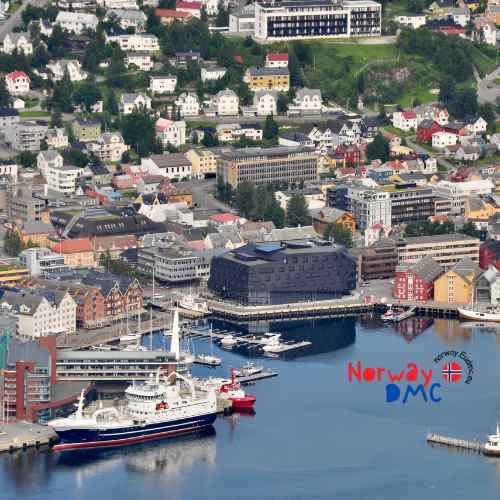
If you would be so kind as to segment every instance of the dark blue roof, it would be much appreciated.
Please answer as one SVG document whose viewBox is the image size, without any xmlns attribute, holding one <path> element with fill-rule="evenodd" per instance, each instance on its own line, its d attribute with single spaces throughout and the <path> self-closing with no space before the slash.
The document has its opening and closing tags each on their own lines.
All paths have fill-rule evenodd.
<svg viewBox="0 0 500 500">
<path fill-rule="evenodd" d="M 269 243 L 267 244 L 260 244 L 255 246 L 255 251 L 268 254 L 273 253 L 282 249 L 281 245 L 276 243 Z"/>
</svg>

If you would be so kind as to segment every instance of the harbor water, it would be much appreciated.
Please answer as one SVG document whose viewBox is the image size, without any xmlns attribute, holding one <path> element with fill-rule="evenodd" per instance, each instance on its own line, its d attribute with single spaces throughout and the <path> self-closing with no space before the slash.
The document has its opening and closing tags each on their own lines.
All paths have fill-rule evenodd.
<svg viewBox="0 0 500 500">
<path fill-rule="evenodd" d="M 385 325 L 375 318 L 307 321 L 269 325 L 244 325 L 238 329 L 254 332 L 277 331 L 287 340 L 312 340 L 312 345 L 299 352 L 288 353 L 286 358 L 272 359 L 260 357 L 256 351 L 241 349 L 236 352 L 213 349 L 223 362 L 220 368 L 194 367 L 195 375 L 227 375 L 228 368 L 240 366 L 250 358 L 279 372 L 279 376 L 250 385 L 247 390 L 258 397 L 254 415 L 234 415 L 217 419 L 214 432 L 120 449 L 61 455 L 33 450 L 0 456 L 0 500 L 37 499 L 55 500 L 109 498 L 128 500 L 163 498 L 170 499 L 292 499 L 395 500 L 448 499 L 500 499 L 500 460 L 460 450 L 426 444 L 428 431 L 464 439 L 485 439 L 486 434 L 493 432 L 500 417 L 499 363 L 500 357 L 500 329 L 462 327 L 457 321 L 413 317 L 397 325 Z M 433 370 L 433 382 L 440 383 L 432 399 L 430 395 L 431 383 L 425 388 L 426 402 L 421 393 L 406 400 L 386 402 L 386 370 L 398 372 L 413 363 L 420 369 Z M 465 371 L 458 382 L 444 382 L 441 372 L 444 361 L 434 362 L 438 354 L 449 351 L 465 352 L 473 367 L 470 383 L 465 383 Z M 348 380 L 348 365 L 379 369 L 380 383 L 370 377 Z M 207 340 L 193 342 L 197 352 L 210 352 Z M 402 396 L 409 382 L 403 380 L 397 384 Z M 220 328 L 237 328 L 230 325 L 216 325 Z"/>
</svg>

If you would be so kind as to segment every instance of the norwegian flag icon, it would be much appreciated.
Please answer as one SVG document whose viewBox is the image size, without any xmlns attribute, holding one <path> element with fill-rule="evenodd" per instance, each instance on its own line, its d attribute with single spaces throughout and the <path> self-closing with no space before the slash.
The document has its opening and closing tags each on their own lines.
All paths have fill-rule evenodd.
<svg viewBox="0 0 500 500">
<path fill-rule="evenodd" d="M 442 378 L 447 382 L 457 382 L 461 379 L 462 375 L 462 368 L 460 364 L 456 362 L 451 362 L 445 364 L 442 369 Z"/>
</svg>

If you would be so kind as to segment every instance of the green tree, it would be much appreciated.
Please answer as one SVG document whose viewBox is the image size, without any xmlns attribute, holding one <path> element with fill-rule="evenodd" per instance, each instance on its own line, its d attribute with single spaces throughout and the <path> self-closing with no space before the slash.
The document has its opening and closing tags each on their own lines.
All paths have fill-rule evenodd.
<svg viewBox="0 0 500 500">
<path fill-rule="evenodd" d="M 352 247 L 352 232 L 341 224 L 333 223 L 335 224 L 328 224 L 324 232 L 323 236 L 325 240 L 332 240 L 336 243 L 344 246 L 348 248 Z"/>
<path fill-rule="evenodd" d="M 161 152 L 161 146 L 157 143 L 153 118 L 149 115 L 141 111 L 135 111 L 132 113 L 124 116 L 120 123 L 122 133 L 125 143 L 131 145 L 139 156 L 143 157 L 155 152 Z"/>
<path fill-rule="evenodd" d="M 229 11 L 225 6 L 224 2 L 220 1 L 219 0 L 218 7 L 218 12 L 216 17 L 215 24 L 217 27 L 221 27 L 228 26 L 229 24 Z"/>
<path fill-rule="evenodd" d="M 239 214 L 246 218 L 250 218 L 254 212 L 255 208 L 255 187 L 253 183 L 247 182 L 243 182 L 238 185 L 235 191 L 234 198 L 234 203 L 237 209 Z"/>
<path fill-rule="evenodd" d="M 116 93 L 111 89 L 109 89 L 104 102 L 104 110 L 107 112 L 111 114 L 118 114 L 119 110 L 119 105 L 118 100 L 116 96 Z"/>
<path fill-rule="evenodd" d="M 264 138 L 267 140 L 275 140 L 278 136 L 279 130 L 279 126 L 275 120 L 274 119 L 272 115 L 268 115 L 266 118 L 263 133 Z"/>
<path fill-rule="evenodd" d="M 481 233 L 476 227 L 472 221 L 469 221 L 465 223 L 459 231 L 461 233 L 472 237 L 479 238 L 481 235 Z"/>
<path fill-rule="evenodd" d="M 95 82 L 91 81 L 83 82 L 74 93 L 73 98 L 75 103 L 84 107 L 87 112 L 91 112 L 92 106 L 102 99 L 102 95 L 100 91 Z"/>
<path fill-rule="evenodd" d="M 284 114 L 288 111 L 289 101 L 288 96 L 283 94 L 279 94 L 277 101 L 277 112 L 280 114 Z"/>
<path fill-rule="evenodd" d="M 21 239 L 16 231 L 10 228 L 6 233 L 4 240 L 4 252 L 13 257 L 17 257 L 22 249 L 22 243 Z"/>
<path fill-rule="evenodd" d="M 10 106 L 11 98 L 11 97 L 6 87 L 5 79 L 1 77 L 0 82 L 0 107 L 6 107 Z"/>
<path fill-rule="evenodd" d="M 85 167 L 90 161 L 90 157 L 78 149 L 68 148 L 63 153 L 63 158 L 70 164 L 74 165 L 78 167 Z"/>
<path fill-rule="evenodd" d="M 55 109 L 53 113 L 51 114 L 50 127 L 53 128 L 63 127 L 62 115 L 59 109 Z"/>
<path fill-rule="evenodd" d="M 16 161 L 21 165 L 26 168 L 31 168 L 35 166 L 36 162 L 36 156 L 34 153 L 27 151 L 23 151 L 17 156 Z"/>
<path fill-rule="evenodd" d="M 66 73 L 61 81 L 55 83 L 54 87 L 54 91 L 50 102 L 52 109 L 57 109 L 63 112 L 69 113 L 73 112 L 72 100 L 73 90 L 73 85 L 70 79 L 68 74 Z"/>
<path fill-rule="evenodd" d="M 306 202 L 304 196 L 300 194 L 293 194 L 288 203 L 286 214 L 286 219 L 287 225 L 292 227 L 305 226 L 310 225 L 311 221 L 311 217 L 308 211 Z"/>
<path fill-rule="evenodd" d="M 390 157 L 390 146 L 388 141 L 381 134 L 377 134 L 372 142 L 368 145 L 367 150 L 367 156 L 369 160 L 379 159 L 383 162 L 389 161 Z"/>
<path fill-rule="evenodd" d="M 217 180 L 216 191 L 216 195 L 217 199 L 227 203 L 230 202 L 233 196 L 233 192 L 232 187 L 229 183 L 225 183 L 220 177 Z"/>
</svg>

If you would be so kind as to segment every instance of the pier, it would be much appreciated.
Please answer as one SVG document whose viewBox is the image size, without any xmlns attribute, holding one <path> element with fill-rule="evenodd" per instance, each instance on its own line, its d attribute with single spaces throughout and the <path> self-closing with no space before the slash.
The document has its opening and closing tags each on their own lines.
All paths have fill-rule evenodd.
<svg viewBox="0 0 500 500">
<path fill-rule="evenodd" d="M 428 443 L 433 443 L 456 448 L 465 449 L 478 453 L 484 453 L 484 444 L 477 440 L 468 440 L 456 438 L 449 437 L 433 433 L 428 433 L 426 439 Z"/>
<path fill-rule="evenodd" d="M 0 425 L 0 452 L 12 452 L 16 450 L 26 450 L 27 448 L 34 447 L 38 448 L 42 446 L 49 446 L 58 441 L 58 435 L 49 427 L 42 425 L 26 422 L 7 423 Z"/>
<path fill-rule="evenodd" d="M 254 382 L 257 381 L 278 376 L 278 372 L 274 371 L 266 370 L 263 371 L 252 375 L 244 376 L 236 376 L 236 379 L 239 383 L 244 384 L 249 384 Z"/>
</svg>

